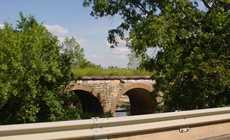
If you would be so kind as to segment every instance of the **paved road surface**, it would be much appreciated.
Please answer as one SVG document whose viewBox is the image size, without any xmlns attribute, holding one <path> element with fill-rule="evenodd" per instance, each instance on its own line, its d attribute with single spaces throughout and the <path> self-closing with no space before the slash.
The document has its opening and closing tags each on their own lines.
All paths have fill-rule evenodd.
<svg viewBox="0 0 230 140">
<path fill-rule="evenodd" d="M 206 138 L 204 139 L 199 139 L 202 140 L 230 140 L 230 134 L 228 134 L 224 135 L 218 136 Z"/>
</svg>

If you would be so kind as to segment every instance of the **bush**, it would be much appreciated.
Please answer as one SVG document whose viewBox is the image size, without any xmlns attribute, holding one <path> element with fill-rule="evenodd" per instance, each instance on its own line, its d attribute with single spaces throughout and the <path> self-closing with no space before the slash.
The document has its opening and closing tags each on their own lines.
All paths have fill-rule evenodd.
<svg viewBox="0 0 230 140">
<path fill-rule="evenodd" d="M 59 94 L 71 78 L 70 63 L 71 58 L 66 55 L 60 53 L 60 44 L 57 38 L 47 31 L 47 30 L 42 24 L 37 22 L 34 17 L 26 17 L 21 14 L 16 26 L 16 28 L 6 23 L 3 29 L 0 29 L 0 124 L 13 123 L 19 123 L 62 120 L 65 113 L 62 105 L 63 101 L 59 96 Z"/>
</svg>

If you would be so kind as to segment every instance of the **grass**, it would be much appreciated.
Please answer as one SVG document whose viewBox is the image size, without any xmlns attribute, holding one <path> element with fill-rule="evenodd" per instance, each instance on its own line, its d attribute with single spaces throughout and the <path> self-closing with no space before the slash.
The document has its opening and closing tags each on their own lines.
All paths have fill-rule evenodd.
<svg viewBox="0 0 230 140">
<path fill-rule="evenodd" d="M 75 78 L 79 78 L 85 76 L 151 76 L 151 73 L 145 70 L 134 69 L 124 68 L 109 68 L 93 67 L 88 67 L 84 68 L 73 68 L 72 71 L 74 75 Z"/>
</svg>

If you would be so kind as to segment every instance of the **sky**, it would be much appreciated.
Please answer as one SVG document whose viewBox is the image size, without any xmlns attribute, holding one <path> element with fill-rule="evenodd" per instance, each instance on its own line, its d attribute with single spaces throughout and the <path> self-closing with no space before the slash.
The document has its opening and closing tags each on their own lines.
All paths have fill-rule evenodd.
<svg viewBox="0 0 230 140">
<path fill-rule="evenodd" d="M 119 47 L 112 49 L 108 46 L 107 37 L 108 30 L 116 27 L 121 21 L 119 17 L 112 17 L 100 18 L 96 19 L 95 17 L 90 16 L 90 8 L 83 7 L 82 4 L 83 0 L 2 0 L 0 4 L 0 28 L 5 21 L 14 25 L 19 17 L 19 12 L 22 12 L 26 15 L 31 15 L 33 16 L 45 25 L 48 30 L 59 37 L 60 40 L 63 40 L 65 36 L 74 36 L 80 44 L 83 49 L 84 47 L 85 54 L 87 59 L 94 63 L 99 64 L 105 67 L 111 66 L 126 67 L 128 62 L 128 55 L 130 51 L 125 45 L 125 41 L 120 41 Z"/>
<path fill-rule="evenodd" d="M 83 0 L 2 0 L 0 3 L 0 28 L 4 22 L 15 24 L 19 16 L 19 12 L 22 12 L 26 15 L 32 15 L 46 26 L 49 31 L 58 36 L 61 41 L 67 36 L 74 36 L 80 44 L 83 49 L 84 47 L 85 54 L 87 59 L 96 64 L 99 64 L 104 67 L 113 66 L 126 67 L 128 63 L 128 55 L 130 51 L 125 45 L 125 41 L 119 41 L 120 43 L 119 47 L 114 48 L 110 48 L 107 41 L 108 30 L 116 27 L 120 23 L 121 19 L 118 17 L 112 17 L 100 18 L 96 19 L 95 17 L 90 16 L 90 8 L 82 7 Z M 205 8 L 203 4 L 199 3 L 199 8 L 204 10 Z M 197 1 L 199 0 L 192 0 Z"/>
</svg>

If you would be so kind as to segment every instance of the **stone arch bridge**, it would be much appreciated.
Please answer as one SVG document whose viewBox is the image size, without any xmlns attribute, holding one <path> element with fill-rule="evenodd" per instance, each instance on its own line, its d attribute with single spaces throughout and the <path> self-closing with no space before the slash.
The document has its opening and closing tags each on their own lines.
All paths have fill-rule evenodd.
<svg viewBox="0 0 230 140">
<path fill-rule="evenodd" d="M 110 112 L 114 115 L 118 107 L 123 105 L 129 102 L 130 108 L 130 114 L 132 115 L 147 114 L 155 112 L 155 106 L 154 104 L 156 99 L 153 92 L 154 90 L 155 80 L 152 80 L 150 76 L 133 76 L 129 77 L 125 76 L 109 76 L 107 77 L 83 77 L 80 79 L 73 81 L 67 86 L 66 91 L 74 91 L 78 95 L 82 105 L 84 111 L 90 112 L 98 114 Z"/>
</svg>

